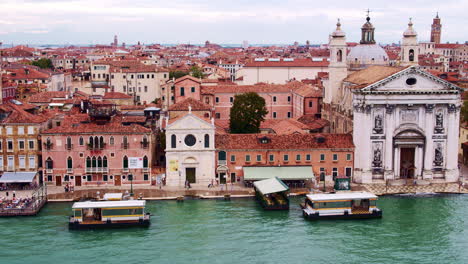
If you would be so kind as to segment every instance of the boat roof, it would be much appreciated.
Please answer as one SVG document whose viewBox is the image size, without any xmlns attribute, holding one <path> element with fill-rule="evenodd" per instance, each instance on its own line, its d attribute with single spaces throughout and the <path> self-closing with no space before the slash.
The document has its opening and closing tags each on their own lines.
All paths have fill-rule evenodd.
<svg viewBox="0 0 468 264">
<path fill-rule="evenodd" d="M 337 200 L 345 200 L 366 199 L 375 199 L 379 198 L 375 195 L 371 193 L 367 192 L 343 192 L 341 193 L 335 193 L 313 194 L 309 194 L 308 193 L 307 198 L 312 201 L 318 201 Z"/>
<path fill-rule="evenodd" d="M 256 187 L 259 192 L 265 195 L 267 194 L 288 191 L 289 189 L 279 178 L 275 177 L 268 179 L 254 182 L 254 186 Z"/>
<path fill-rule="evenodd" d="M 105 193 L 103 199 L 106 200 L 122 200 L 123 194 L 121 193 Z"/>
<path fill-rule="evenodd" d="M 79 202 L 75 202 L 72 207 L 73 209 L 94 208 L 109 208 L 130 207 L 144 207 L 146 202 L 145 200 L 128 200 L 124 201 L 93 201 Z"/>
</svg>

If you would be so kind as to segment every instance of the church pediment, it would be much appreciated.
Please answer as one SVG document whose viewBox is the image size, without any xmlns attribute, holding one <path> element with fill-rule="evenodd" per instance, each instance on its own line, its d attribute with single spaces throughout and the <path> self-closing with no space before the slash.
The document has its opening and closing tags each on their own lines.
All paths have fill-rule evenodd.
<svg viewBox="0 0 468 264">
<path fill-rule="evenodd" d="M 388 92 L 389 93 L 443 93 L 460 92 L 460 88 L 440 78 L 413 66 L 404 69 L 381 80 L 371 84 L 361 89 L 361 92 L 374 93 Z"/>
<path fill-rule="evenodd" d="M 167 130 L 176 129 L 191 129 L 191 130 L 195 129 L 197 130 L 214 129 L 214 125 L 213 125 L 209 122 L 195 115 L 191 114 L 187 114 L 187 115 L 177 119 L 171 123 L 166 127 Z"/>
</svg>

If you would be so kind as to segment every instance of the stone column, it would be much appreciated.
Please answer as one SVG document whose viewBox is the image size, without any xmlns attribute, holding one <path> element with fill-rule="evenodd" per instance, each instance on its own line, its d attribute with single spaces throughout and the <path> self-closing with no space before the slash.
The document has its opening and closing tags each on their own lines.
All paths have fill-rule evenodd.
<svg viewBox="0 0 468 264">
<path fill-rule="evenodd" d="M 384 165 L 384 180 L 394 180 L 395 178 L 393 159 L 394 152 L 393 143 L 393 134 L 395 127 L 395 116 L 394 112 L 395 108 L 395 105 L 387 105 L 385 112 L 385 124 L 384 122 L 385 130 L 385 137 L 384 146 L 385 150 Z"/>
<path fill-rule="evenodd" d="M 458 137 L 459 129 L 459 108 L 453 104 L 449 104 L 448 107 L 448 116 L 446 126 L 447 132 L 446 134 L 447 136 L 445 154 L 444 158 L 445 164 L 445 177 L 447 182 L 453 182 L 458 181 L 459 174 L 458 167 L 458 143 L 459 135 Z"/>
<path fill-rule="evenodd" d="M 400 171 L 400 147 L 398 146 L 399 147 L 395 147 L 394 152 L 395 157 L 394 162 L 394 179 L 398 179 L 401 178 Z"/>
<path fill-rule="evenodd" d="M 433 165 L 433 155 L 434 157 L 433 149 L 433 140 L 432 138 L 434 130 L 434 122 L 433 118 L 434 104 L 425 104 L 425 130 L 426 142 L 424 148 L 424 166 L 422 174 L 424 179 L 432 179 L 433 177 L 432 169 Z"/>
</svg>

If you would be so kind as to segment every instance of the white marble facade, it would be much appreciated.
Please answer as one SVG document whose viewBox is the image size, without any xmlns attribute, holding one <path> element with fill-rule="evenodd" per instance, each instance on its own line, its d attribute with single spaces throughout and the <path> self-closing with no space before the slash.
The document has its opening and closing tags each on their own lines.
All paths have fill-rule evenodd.
<svg viewBox="0 0 468 264">
<path fill-rule="evenodd" d="M 355 166 L 354 181 L 360 183 L 371 183 L 402 179 L 422 179 L 437 182 L 456 182 L 459 178 L 457 158 L 459 121 L 461 101 L 460 96 L 461 90 L 456 86 L 421 70 L 416 66 L 412 66 L 375 83 L 353 91 L 354 122 Z"/>
<path fill-rule="evenodd" d="M 215 127 L 213 123 L 203 119 L 190 113 L 170 123 L 166 128 L 166 184 L 170 186 L 184 186 L 187 179 L 192 184 L 198 184 L 207 186 L 215 176 L 215 148 L 214 143 Z"/>
</svg>

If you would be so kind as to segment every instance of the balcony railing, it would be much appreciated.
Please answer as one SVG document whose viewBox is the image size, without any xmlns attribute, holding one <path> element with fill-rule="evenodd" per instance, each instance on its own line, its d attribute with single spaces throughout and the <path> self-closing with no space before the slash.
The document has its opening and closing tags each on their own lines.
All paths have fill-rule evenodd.
<svg viewBox="0 0 468 264">
<path fill-rule="evenodd" d="M 86 173 L 107 173 L 109 171 L 108 167 L 87 167 L 86 169 Z"/>
<path fill-rule="evenodd" d="M 123 149 L 128 149 L 129 147 L 129 143 L 122 143 L 122 145 L 121 145 Z"/>
<path fill-rule="evenodd" d="M 73 168 L 67 168 L 67 173 L 73 173 Z"/>
<path fill-rule="evenodd" d="M 227 161 L 225 160 L 218 160 L 218 165 L 227 165 Z"/>
<path fill-rule="evenodd" d="M 53 173 L 53 169 L 52 169 L 48 168 L 50 169 L 46 168 L 46 173 Z"/>
<path fill-rule="evenodd" d="M 147 167 L 145 167 L 144 169 L 143 167 L 143 172 L 148 172 L 151 170 Z"/>
<path fill-rule="evenodd" d="M 73 148 L 73 144 L 65 144 L 66 151 L 67 150 L 71 150 Z"/>
<path fill-rule="evenodd" d="M 14 167 L 12 166 L 8 166 L 7 169 L 7 171 L 14 171 Z"/>
<path fill-rule="evenodd" d="M 141 143 L 140 141 L 141 147 L 141 148 L 146 149 L 150 148 L 149 147 L 149 141 L 142 141 Z"/>
<path fill-rule="evenodd" d="M 129 168 L 123 168 L 122 171 L 125 172 L 129 172 Z"/>
<path fill-rule="evenodd" d="M 44 144 L 44 148 L 47 150 L 51 150 L 53 147 L 53 143 L 49 143 L 45 142 Z"/>
<path fill-rule="evenodd" d="M 90 150 L 103 150 L 106 146 L 106 144 L 104 143 L 96 145 L 88 144 L 87 145 L 87 149 Z"/>
</svg>

